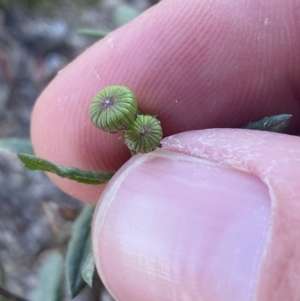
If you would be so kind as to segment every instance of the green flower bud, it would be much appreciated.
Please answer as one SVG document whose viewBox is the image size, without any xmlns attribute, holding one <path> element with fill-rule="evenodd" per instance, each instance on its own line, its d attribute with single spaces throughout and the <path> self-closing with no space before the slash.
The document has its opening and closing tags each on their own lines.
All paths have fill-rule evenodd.
<svg viewBox="0 0 300 301">
<path fill-rule="evenodd" d="M 145 153 L 150 152 L 157 148 L 160 144 L 162 137 L 163 133 L 162 132 L 162 128 L 160 122 L 156 117 L 149 115 L 138 115 L 135 121 L 132 122 L 125 131 L 123 138 L 124 142 L 133 153 Z"/>
<path fill-rule="evenodd" d="M 134 121 L 136 117 L 137 105 L 137 101 L 135 96 L 131 90 L 126 87 L 122 86 L 108 86 L 99 92 L 95 97 L 91 103 L 89 109 L 89 114 L 90 118 L 94 125 L 106 132 L 117 132 L 126 129 L 130 123 Z"/>
</svg>

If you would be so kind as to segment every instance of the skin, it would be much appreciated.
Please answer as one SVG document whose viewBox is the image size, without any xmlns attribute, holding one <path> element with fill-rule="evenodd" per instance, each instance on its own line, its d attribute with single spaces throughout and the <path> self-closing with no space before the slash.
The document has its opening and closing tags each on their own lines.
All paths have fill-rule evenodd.
<svg viewBox="0 0 300 301">
<path fill-rule="evenodd" d="M 177 134 L 163 141 L 163 148 L 153 153 L 135 157 L 126 163 L 106 188 L 80 184 L 49 175 L 56 185 L 73 196 L 85 202 L 96 203 L 100 195 L 93 227 L 93 242 L 98 271 L 110 291 L 119 301 L 178 300 L 259 300 L 300 300 L 299 278 L 300 236 L 299 138 L 294 136 L 224 128 L 236 128 L 269 115 L 289 113 L 295 117 L 288 133 L 299 134 L 300 118 L 300 38 L 299 1 L 220 0 L 164 0 L 127 25 L 115 31 L 86 51 L 62 71 L 58 75 L 38 99 L 32 117 L 32 137 L 36 154 L 57 163 L 86 169 L 115 172 L 130 158 L 129 150 L 113 135 L 101 132 L 90 123 L 87 112 L 90 101 L 99 90 L 110 84 L 126 85 L 135 92 L 141 109 L 152 114 L 158 114 L 163 126 L 165 137 Z M 192 131 L 206 128 L 223 128 L 214 130 Z"/>
</svg>

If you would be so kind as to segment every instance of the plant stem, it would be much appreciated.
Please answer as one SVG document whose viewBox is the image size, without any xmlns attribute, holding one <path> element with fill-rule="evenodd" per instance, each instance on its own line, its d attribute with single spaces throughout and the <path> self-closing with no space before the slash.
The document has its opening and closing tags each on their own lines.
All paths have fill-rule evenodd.
<svg viewBox="0 0 300 301">
<path fill-rule="evenodd" d="M 27 301 L 27 300 L 12 293 L 0 286 L 0 296 L 2 296 L 8 300 L 9 301 Z"/>
</svg>

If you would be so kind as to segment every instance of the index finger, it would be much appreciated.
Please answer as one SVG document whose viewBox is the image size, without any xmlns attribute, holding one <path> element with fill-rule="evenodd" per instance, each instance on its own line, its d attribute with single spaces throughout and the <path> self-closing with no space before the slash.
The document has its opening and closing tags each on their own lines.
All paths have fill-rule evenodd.
<svg viewBox="0 0 300 301">
<path fill-rule="evenodd" d="M 283 113 L 292 113 L 295 117 L 299 116 L 299 83 L 300 57 L 298 29 L 299 23 L 294 9 L 297 4 L 294 0 L 285 1 L 273 0 L 266 3 L 256 0 L 245 3 L 235 0 L 223 2 L 208 0 L 196 1 L 164 0 L 127 25 L 115 31 L 86 51 L 59 74 L 41 95 L 34 109 L 32 120 L 32 137 L 36 154 L 59 164 L 100 171 L 114 172 L 131 156 L 117 136 L 101 132 L 92 125 L 88 116 L 88 107 L 91 100 L 97 92 L 105 86 L 115 84 L 128 86 L 136 94 L 140 108 L 146 112 L 159 115 L 165 136 L 183 131 L 213 127 L 239 127 L 250 121 L 269 115 Z M 50 175 L 51 179 L 66 192 L 83 201 L 96 202 L 104 186 L 92 186 L 75 183 Z M 292 126 L 299 127 L 298 121 Z"/>
</svg>

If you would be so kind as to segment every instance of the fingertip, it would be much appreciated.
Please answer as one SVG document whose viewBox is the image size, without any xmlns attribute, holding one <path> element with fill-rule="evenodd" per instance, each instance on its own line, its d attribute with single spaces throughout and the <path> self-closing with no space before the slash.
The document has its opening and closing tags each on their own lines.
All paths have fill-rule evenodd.
<svg viewBox="0 0 300 301">
<path fill-rule="evenodd" d="M 102 196 L 101 201 L 95 213 L 93 225 L 93 242 L 95 259 L 100 276 L 116 300 L 149 301 L 153 300 L 162 301 L 184 300 L 188 295 L 194 300 L 239 300 L 250 301 L 255 291 L 256 279 L 259 269 L 269 227 L 270 211 L 270 200 L 266 186 L 255 176 L 208 161 L 178 153 L 161 150 L 152 153 L 135 157 L 125 164 L 110 183 Z"/>
<path fill-rule="evenodd" d="M 287 294 L 291 300 L 299 295 L 299 270 L 297 266 L 299 255 L 299 248 L 297 242 L 300 227 L 299 212 L 299 166 L 300 142 L 298 137 L 280 134 L 249 130 L 231 129 L 212 129 L 178 134 L 163 140 L 164 148 L 142 156 L 136 156 L 124 165 L 111 182 L 103 194 L 94 217 L 93 228 L 93 244 L 97 267 L 105 283 L 117 300 L 162 301 L 178 299 L 182 300 L 187 296 L 197 300 L 282 300 Z"/>
<path fill-rule="evenodd" d="M 282 24 L 277 20 L 273 27 L 262 26 L 262 15 L 268 12 L 273 16 L 278 10 L 284 21 L 294 6 L 277 3 L 274 13 L 273 4 L 274 0 L 264 6 L 253 0 L 251 8 L 236 0 L 231 0 L 225 4 L 219 1 L 177 1 L 165 0 L 143 14 L 132 22 L 112 33 L 91 47 L 61 72 L 58 75 L 38 99 L 32 117 L 32 138 L 36 154 L 59 164 L 98 171 L 115 172 L 130 156 L 124 145 L 113 135 L 100 132 L 91 123 L 88 117 L 88 106 L 95 94 L 105 86 L 116 84 L 128 86 L 137 96 L 140 108 L 150 114 L 158 115 L 162 123 L 164 136 L 189 130 L 216 127 L 240 127 L 251 121 L 270 115 L 285 113 L 292 113 L 295 117 L 294 128 L 298 128 L 300 119 L 298 78 L 299 62 L 294 59 L 299 49 L 295 35 L 280 35 L 276 24 Z M 86 189 L 52 177 L 60 188 L 84 200 Z M 261 39 L 252 38 L 257 32 L 261 32 Z M 287 28 L 292 29 L 293 22 L 289 22 Z M 103 188 L 91 188 L 99 193 Z M 86 193 L 86 199 L 90 199 L 90 195 Z"/>
</svg>

